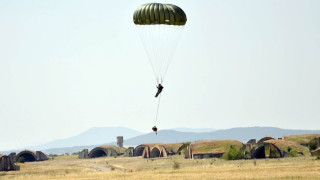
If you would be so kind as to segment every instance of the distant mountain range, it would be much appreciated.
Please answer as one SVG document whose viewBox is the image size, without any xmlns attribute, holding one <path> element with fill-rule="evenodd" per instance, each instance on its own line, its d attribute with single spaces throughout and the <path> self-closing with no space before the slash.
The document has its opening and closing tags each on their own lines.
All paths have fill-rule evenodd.
<svg viewBox="0 0 320 180">
<path fill-rule="evenodd" d="M 146 143 L 154 143 L 161 142 L 165 143 L 186 142 L 192 142 L 202 140 L 210 140 L 214 139 L 216 140 L 231 139 L 238 140 L 244 143 L 251 139 L 256 139 L 258 140 L 263 137 L 267 136 L 271 136 L 275 138 L 279 138 L 286 135 L 307 134 L 319 133 L 320 135 L 320 130 L 296 130 L 284 129 L 272 127 L 244 127 L 242 128 L 234 128 L 222 130 L 217 130 L 210 132 L 195 133 L 193 132 L 180 132 L 172 130 L 163 130 L 158 132 L 158 135 L 155 135 L 155 133 L 150 133 L 131 138 L 126 140 L 125 144 L 132 145 L 136 145 Z"/>
<path fill-rule="evenodd" d="M 194 132 L 198 133 L 203 132 L 211 132 L 216 130 L 217 129 L 207 128 L 197 128 L 199 129 L 193 128 L 173 128 L 175 129 L 170 129 L 168 130 L 173 130 L 181 132 Z"/>
<path fill-rule="evenodd" d="M 137 136 L 144 134 L 135 130 L 123 127 L 96 127 L 88 130 L 73 137 L 62 139 L 56 140 L 42 145 L 29 147 L 26 149 L 43 149 L 60 148 L 78 146 L 84 146 L 92 145 L 103 144 L 111 142 L 115 142 L 117 136 L 124 136 L 125 139 L 131 138 Z"/>
<path fill-rule="evenodd" d="M 177 128 L 174 130 L 160 130 L 157 135 L 153 132 L 145 134 L 125 127 L 102 127 L 100 128 L 92 128 L 76 136 L 69 138 L 57 140 L 51 142 L 43 145 L 26 148 L 33 150 L 41 150 L 45 153 L 50 154 L 56 154 L 71 153 L 80 151 L 83 149 L 90 149 L 103 144 L 116 144 L 116 136 L 124 136 L 124 146 L 135 146 L 146 143 L 165 143 L 188 142 L 192 142 L 201 140 L 222 139 L 235 139 L 244 142 L 244 143 L 251 139 L 259 139 L 265 136 L 270 136 L 277 138 L 287 135 L 308 134 L 313 134 L 315 133 L 320 134 L 320 130 L 294 130 L 271 127 L 250 127 L 234 128 L 222 130 L 204 129 Z M 7 151 L 5 152 L 0 152 L 0 154 L 8 154 L 13 151 Z M 207 132 L 208 130 L 212 130 L 211 132 Z"/>
</svg>

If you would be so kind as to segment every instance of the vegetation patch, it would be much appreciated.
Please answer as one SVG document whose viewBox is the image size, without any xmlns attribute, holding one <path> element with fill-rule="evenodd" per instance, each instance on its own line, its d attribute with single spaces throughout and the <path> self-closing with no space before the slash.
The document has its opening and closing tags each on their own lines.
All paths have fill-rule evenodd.
<svg viewBox="0 0 320 180">
<path fill-rule="evenodd" d="M 235 147 L 231 145 L 230 148 L 230 149 L 227 153 L 226 152 L 223 156 L 224 159 L 229 160 L 236 160 L 243 159 L 244 157 L 245 152 L 244 152 L 243 148 L 235 148 Z"/>
<path fill-rule="evenodd" d="M 17 161 L 19 163 L 25 163 L 26 160 L 25 159 L 23 156 L 20 156 Z"/>
<path fill-rule="evenodd" d="M 195 154 L 202 153 L 224 153 L 229 151 L 231 146 L 232 146 L 235 148 L 239 149 L 243 147 L 243 145 L 240 141 L 232 140 L 213 140 L 209 141 L 202 141 L 194 143 L 191 143 L 192 148 L 192 152 Z"/>
</svg>

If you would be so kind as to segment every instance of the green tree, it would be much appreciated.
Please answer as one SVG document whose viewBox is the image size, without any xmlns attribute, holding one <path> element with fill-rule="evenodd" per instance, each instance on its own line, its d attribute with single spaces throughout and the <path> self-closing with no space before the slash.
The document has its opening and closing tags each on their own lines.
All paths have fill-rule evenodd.
<svg viewBox="0 0 320 180">
<path fill-rule="evenodd" d="M 230 149 L 227 153 L 223 155 L 223 158 L 227 160 L 235 160 L 242 159 L 244 158 L 244 154 L 245 154 L 243 149 L 242 148 L 238 149 L 231 145 L 230 148 Z"/>
<path fill-rule="evenodd" d="M 25 162 L 25 158 L 22 156 L 20 156 L 17 161 L 19 163 L 24 163 Z"/>
</svg>

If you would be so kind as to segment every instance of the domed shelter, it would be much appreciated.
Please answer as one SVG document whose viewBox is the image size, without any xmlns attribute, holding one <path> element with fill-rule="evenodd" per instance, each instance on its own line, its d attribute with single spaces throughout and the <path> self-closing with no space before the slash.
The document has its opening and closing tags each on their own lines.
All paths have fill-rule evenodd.
<svg viewBox="0 0 320 180">
<path fill-rule="evenodd" d="M 36 156 L 36 152 L 35 152 L 28 150 L 24 150 L 17 154 L 17 159 L 19 162 L 19 158 L 23 157 L 26 163 L 27 162 L 32 162 L 37 160 Z"/>
<path fill-rule="evenodd" d="M 140 145 L 138 145 L 135 149 L 134 147 L 133 156 L 142 156 L 142 153 L 143 155 L 145 151 L 148 151 L 148 146 L 143 144 Z"/>
<path fill-rule="evenodd" d="M 285 140 L 268 140 L 263 143 L 267 144 L 274 145 L 280 152 L 281 157 L 295 156 L 305 155 L 306 156 L 310 156 L 311 154 L 308 148 L 297 143 L 293 141 L 283 139 Z M 272 158 L 274 153 L 272 150 L 271 148 L 269 157 Z"/>
<path fill-rule="evenodd" d="M 205 158 L 218 158 L 222 157 L 224 153 L 228 152 L 230 150 L 231 146 L 237 149 L 243 148 L 244 145 L 240 141 L 234 140 L 210 140 L 208 141 L 201 141 L 193 143 L 191 143 L 188 147 L 188 153 L 186 154 L 186 158 L 200 159 Z"/>
<path fill-rule="evenodd" d="M 105 157 L 105 156 L 109 157 L 113 156 L 117 156 L 121 155 L 125 152 L 126 148 L 116 146 L 112 145 L 103 145 L 105 146 L 100 146 L 95 148 L 90 151 L 88 156 L 91 158 Z"/>
<path fill-rule="evenodd" d="M 168 155 L 167 152 L 167 151 L 163 143 L 152 143 L 148 144 L 142 144 L 136 147 L 133 152 L 133 156 L 142 156 L 144 158 L 151 158 L 162 157 L 166 157 Z"/>
<path fill-rule="evenodd" d="M 39 151 L 34 152 L 34 151 L 29 150 L 26 150 L 22 151 L 15 156 L 17 157 L 13 159 L 17 159 L 15 160 L 19 161 L 19 158 L 22 157 L 24 158 L 25 162 L 41 161 L 48 160 L 48 158 L 43 152 Z"/>
<path fill-rule="evenodd" d="M 307 147 L 300 145 L 297 143 L 293 141 L 281 139 L 274 140 L 276 139 L 269 139 L 271 140 L 266 140 L 259 144 L 254 148 L 252 150 L 252 158 L 258 158 L 256 159 L 263 158 L 280 158 L 292 156 L 298 156 L 303 155 L 310 156 L 310 153 Z"/>
</svg>

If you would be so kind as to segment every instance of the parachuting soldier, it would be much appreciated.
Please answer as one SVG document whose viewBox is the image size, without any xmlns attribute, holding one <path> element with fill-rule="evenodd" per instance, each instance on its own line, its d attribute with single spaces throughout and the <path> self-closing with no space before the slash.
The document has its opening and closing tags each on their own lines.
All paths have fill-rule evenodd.
<svg viewBox="0 0 320 180">
<path fill-rule="evenodd" d="M 152 3 L 147 3 L 149 4 L 144 4 L 137 8 L 133 15 L 133 20 L 134 24 L 142 28 L 137 28 L 139 30 L 143 42 L 151 43 L 153 48 L 147 48 L 151 46 L 145 46 L 146 51 L 149 55 L 149 60 L 152 67 L 157 80 L 161 79 L 161 81 L 156 81 L 159 83 L 157 87 L 157 92 L 155 96 L 157 98 L 161 93 L 164 87 L 158 82 L 162 82 L 167 71 L 169 65 L 172 58 L 172 54 L 174 49 L 171 45 L 176 45 L 179 37 L 178 34 L 184 28 L 176 28 L 185 26 L 187 19 L 185 12 L 179 7 L 175 5 L 170 4 Z M 156 117 L 155 124 L 156 125 L 158 114 L 159 107 L 160 103 L 160 96 L 158 100 L 158 105 Z M 155 126 L 151 128 L 157 135 L 157 127 Z M 162 27 L 159 32 L 156 27 L 160 25 L 166 25 Z M 147 31 L 147 36 L 144 35 Z M 158 38 L 152 38 L 154 37 L 160 37 Z M 157 29 L 155 32 L 154 29 Z"/>
<path fill-rule="evenodd" d="M 157 98 L 160 93 L 162 92 L 163 88 L 163 87 L 160 83 L 157 87 L 158 90 L 155 96 Z"/>
</svg>

